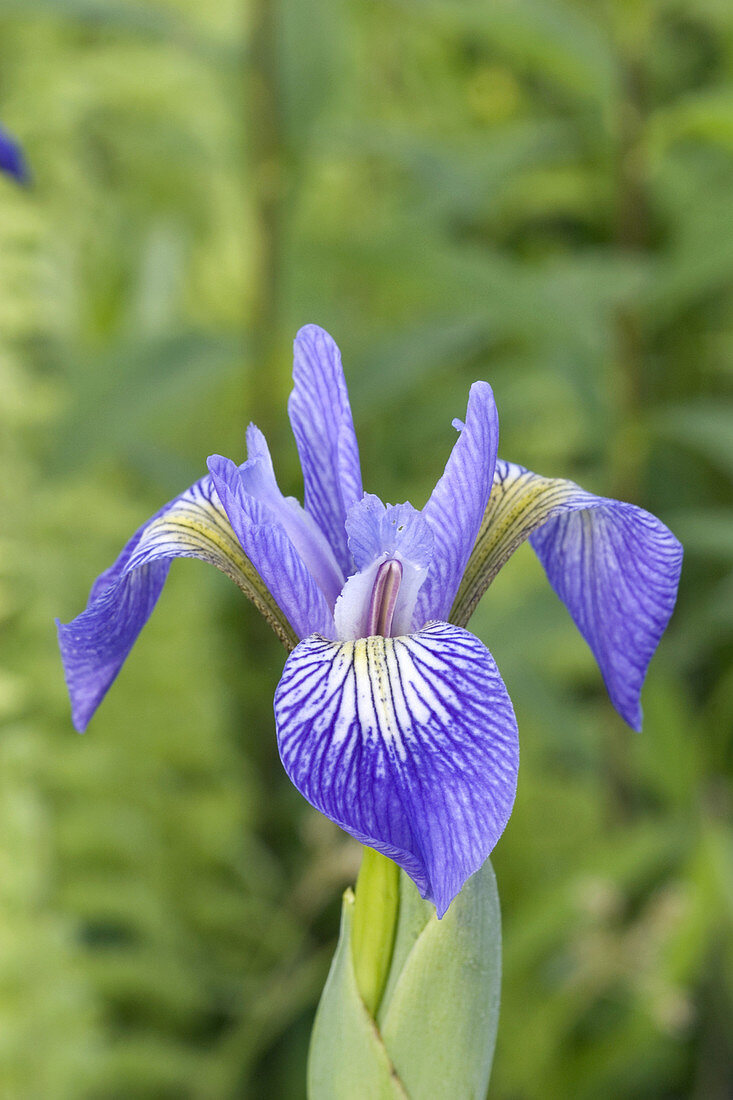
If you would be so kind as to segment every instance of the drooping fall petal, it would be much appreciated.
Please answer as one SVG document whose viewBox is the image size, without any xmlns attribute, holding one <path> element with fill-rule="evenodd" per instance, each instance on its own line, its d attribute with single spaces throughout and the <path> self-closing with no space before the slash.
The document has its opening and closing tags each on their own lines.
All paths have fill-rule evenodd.
<svg viewBox="0 0 733 1100">
<path fill-rule="evenodd" d="M 172 560 L 177 557 L 193 557 L 211 563 L 231 577 L 255 604 L 289 649 L 297 642 L 293 628 L 268 591 L 261 578 L 240 545 L 217 496 L 211 478 L 206 476 L 170 502 L 136 532 L 113 565 L 95 580 L 85 611 L 67 624 L 57 623 L 60 648 L 72 705 L 72 716 L 76 728 L 83 731 L 120 670 L 139 634 L 153 610 L 163 588 Z"/>
<path fill-rule="evenodd" d="M 445 623 L 432 623 L 414 635 L 396 638 L 373 637 L 338 643 L 314 635 L 302 642 L 289 657 L 274 699 L 280 757 L 291 780 L 310 803 L 359 840 L 393 859 L 411 876 L 423 896 L 434 901 L 441 916 L 468 877 L 481 866 L 505 827 L 514 801 L 518 764 L 517 726 L 509 696 L 489 651 L 469 632 Z"/>
<path fill-rule="evenodd" d="M 554 588 L 594 653 L 614 707 L 632 728 L 641 729 L 640 693 L 647 668 L 671 615 L 675 603 L 682 559 L 682 546 L 665 525 L 653 515 L 634 505 L 590 494 L 569 480 L 543 478 L 522 467 L 500 460 L 497 464 L 494 486 L 476 543 L 450 616 L 452 621 L 465 625 L 481 596 L 505 561 L 528 537 Z"/>
</svg>

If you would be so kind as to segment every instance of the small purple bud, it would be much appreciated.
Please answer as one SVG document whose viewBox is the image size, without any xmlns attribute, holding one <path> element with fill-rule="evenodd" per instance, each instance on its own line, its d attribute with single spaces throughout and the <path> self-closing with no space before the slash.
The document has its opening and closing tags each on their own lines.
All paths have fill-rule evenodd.
<svg viewBox="0 0 733 1100">
<path fill-rule="evenodd" d="M 367 636 L 379 635 L 389 637 L 403 573 L 402 563 L 395 559 L 387 560 L 379 567 L 372 592 L 367 621 L 366 632 Z"/>
<path fill-rule="evenodd" d="M 20 183 L 28 183 L 28 171 L 21 147 L 9 134 L 0 127 L 0 171 L 12 176 Z"/>
</svg>

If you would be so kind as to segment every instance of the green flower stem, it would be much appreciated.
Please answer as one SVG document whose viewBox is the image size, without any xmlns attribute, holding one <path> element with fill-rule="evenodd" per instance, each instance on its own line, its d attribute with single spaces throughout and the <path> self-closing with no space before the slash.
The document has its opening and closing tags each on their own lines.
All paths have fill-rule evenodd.
<svg viewBox="0 0 733 1100">
<path fill-rule="evenodd" d="M 375 1017 L 383 994 L 391 964 L 399 906 L 399 869 L 394 862 L 372 849 L 365 846 L 363 858 L 356 885 L 351 944 L 354 971 L 359 992 L 371 1016 Z"/>
</svg>

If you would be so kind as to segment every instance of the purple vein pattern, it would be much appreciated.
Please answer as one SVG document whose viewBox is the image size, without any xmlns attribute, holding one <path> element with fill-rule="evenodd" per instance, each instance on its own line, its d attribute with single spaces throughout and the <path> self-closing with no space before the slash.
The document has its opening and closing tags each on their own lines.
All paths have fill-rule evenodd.
<svg viewBox="0 0 733 1100">
<path fill-rule="evenodd" d="M 76 728 L 83 731 L 116 676 L 157 603 L 174 557 L 196 557 L 216 565 L 235 579 L 241 571 L 241 551 L 233 538 L 229 523 L 214 492 L 211 478 L 206 476 L 170 502 L 133 535 L 113 565 L 97 578 L 90 593 L 87 609 L 68 624 L 58 623 L 58 635 Z"/>
<path fill-rule="evenodd" d="M 305 505 L 331 543 L 336 559 L 347 577 L 353 570 L 344 527 L 347 511 L 363 496 L 358 446 L 338 347 L 328 334 L 316 325 L 308 325 L 299 330 L 294 345 L 293 390 L 288 401 L 288 411 L 303 471 Z"/>
<path fill-rule="evenodd" d="M 274 698 L 279 750 L 288 775 L 307 800 L 358 839 L 398 862 L 415 881 L 423 896 L 433 900 L 441 916 L 467 877 L 482 865 L 504 828 L 513 805 L 518 765 L 517 728 L 509 696 L 489 651 L 469 632 L 444 623 L 432 623 L 414 635 L 397 638 L 372 637 L 338 644 L 314 635 L 299 645 L 290 657 Z"/>
<path fill-rule="evenodd" d="M 498 442 L 498 417 L 491 387 L 486 382 L 477 382 L 471 386 L 465 425 L 458 421 L 453 423 L 461 431 L 444 471 L 422 512 L 433 531 L 435 548 L 433 566 L 419 594 L 414 625 L 420 626 L 429 619 L 447 619 L 482 521 L 492 487 Z"/>
<path fill-rule="evenodd" d="M 632 505 L 596 497 L 590 507 L 578 508 L 548 521 L 529 537 L 553 588 L 567 608 L 597 660 L 613 706 L 633 729 L 640 731 L 642 723 L 641 690 L 649 663 L 666 627 L 675 604 L 682 557 L 682 548 L 666 527 L 650 513 Z"/>
</svg>

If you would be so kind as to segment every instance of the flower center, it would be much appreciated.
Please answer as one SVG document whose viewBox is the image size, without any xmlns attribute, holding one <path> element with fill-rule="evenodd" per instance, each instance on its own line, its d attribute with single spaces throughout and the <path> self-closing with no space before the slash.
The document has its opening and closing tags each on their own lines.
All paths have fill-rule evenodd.
<svg viewBox="0 0 733 1100">
<path fill-rule="evenodd" d="M 402 564 L 397 559 L 390 559 L 381 564 L 377 573 L 372 591 L 367 620 L 366 636 L 380 635 L 386 637 L 391 635 L 392 624 L 403 572 Z"/>
</svg>

